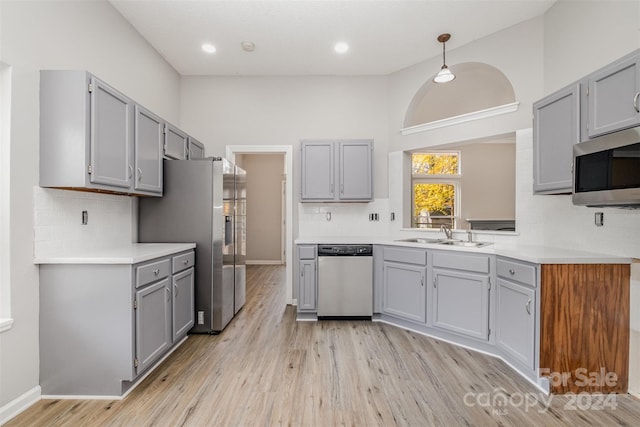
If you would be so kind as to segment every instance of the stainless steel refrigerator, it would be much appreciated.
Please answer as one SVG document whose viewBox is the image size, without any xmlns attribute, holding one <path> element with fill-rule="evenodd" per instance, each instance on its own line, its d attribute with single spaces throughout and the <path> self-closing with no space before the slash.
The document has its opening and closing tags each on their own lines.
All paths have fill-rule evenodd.
<svg viewBox="0 0 640 427">
<path fill-rule="evenodd" d="M 192 160 L 164 160 L 164 180 L 163 197 L 139 198 L 138 229 L 139 242 L 196 242 L 195 290 L 195 323 L 191 333 L 217 333 L 223 330 L 245 303 L 246 275 L 246 172 L 225 159 L 212 157 Z"/>
</svg>

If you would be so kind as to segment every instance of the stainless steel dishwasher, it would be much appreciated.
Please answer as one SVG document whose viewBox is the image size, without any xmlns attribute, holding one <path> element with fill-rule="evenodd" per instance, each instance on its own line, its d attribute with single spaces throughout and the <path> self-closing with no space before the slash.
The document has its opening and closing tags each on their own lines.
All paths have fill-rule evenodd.
<svg viewBox="0 0 640 427">
<path fill-rule="evenodd" d="M 373 309 L 373 270 L 372 245 L 318 245 L 318 318 L 371 318 Z"/>
</svg>

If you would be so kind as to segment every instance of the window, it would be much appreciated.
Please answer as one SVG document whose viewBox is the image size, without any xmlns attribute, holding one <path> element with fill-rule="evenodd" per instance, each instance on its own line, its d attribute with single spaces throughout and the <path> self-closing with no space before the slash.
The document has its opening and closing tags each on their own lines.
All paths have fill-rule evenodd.
<svg viewBox="0 0 640 427">
<path fill-rule="evenodd" d="M 460 181 L 460 152 L 428 152 L 426 153 L 412 153 L 412 227 L 423 228 L 439 228 L 443 225 L 447 225 L 456 229 L 457 220 L 456 216 L 460 209 L 459 185 Z"/>
<path fill-rule="evenodd" d="M 9 272 L 10 252 L 9 200 L 10 132 L 11 75 L 11 67 L 0 61 L 0 184 L 0 332 L 9 329 L 12 325 L 10 301 L 10 277 Z"/>
</svg>

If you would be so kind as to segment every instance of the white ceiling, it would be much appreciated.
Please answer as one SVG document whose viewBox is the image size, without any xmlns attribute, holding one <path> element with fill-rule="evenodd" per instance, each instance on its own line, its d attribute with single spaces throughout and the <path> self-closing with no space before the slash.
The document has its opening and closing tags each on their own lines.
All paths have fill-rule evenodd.
<svg viewBox="0 0 640 427">
<path fill-rule="evenodd" d="M 109 0 L 113 5 L 162 56 L 182 75 L 385 75 L 441 54 L 443 46 L 435 40 L 440 33 L 448 32 L 453 35 L 447 45 L 447 51 L 544 13 L 556 0 L 422 0 L 418 1 L 388 0 L 369 1 L 363 0 L 334 1 L 326 0 L 251 1 L 235 0 Z M 336 41 L 345 41 L 351 46 L 348 53 L 339 56 L 332 50 Z M 204 42 L 214 43 L 218 52 L 208 55 L 203 53 L 200 46 Z M 241 41 L 253 41 L 257 47 L 250 54 L 241 49 Z"/>
</svg>

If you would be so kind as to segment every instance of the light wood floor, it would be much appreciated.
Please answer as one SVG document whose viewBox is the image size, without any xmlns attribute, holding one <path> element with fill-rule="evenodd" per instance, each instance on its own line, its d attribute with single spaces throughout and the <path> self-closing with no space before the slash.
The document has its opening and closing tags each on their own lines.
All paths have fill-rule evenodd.
<svg viewBox="0 0 640 427">
<path fill-rule="evenodd" d="M 325 321 L 313 323 L 295 321 L 295 307 L 284 307 L 284 267 L 248 266 L 247 304 L 222 334 L 215 336 L 193 335 L 123 401 L 42 400 L 9 422 L 6 426 L 267 426 L 271 425 L 316 426 L 348 425 L 353 426 L 427 426 L 431 425 L 504 426 L 583 426 L 640 425 L 640 402 L 627 395 L 615 395 L 617 408 L 593 409 L 597 399 L 590 395 L 576 399 L 554 396 L 548 411 L 539 400 L 540 393 L 499 360 L 384 324 L 361 321 Z M 491 398 L 501 394 L 511 401 L 505 406 L 491 405 Z M 530 400 L 532 406 L 527 408 L 523 400 Z"/>
</svg>

